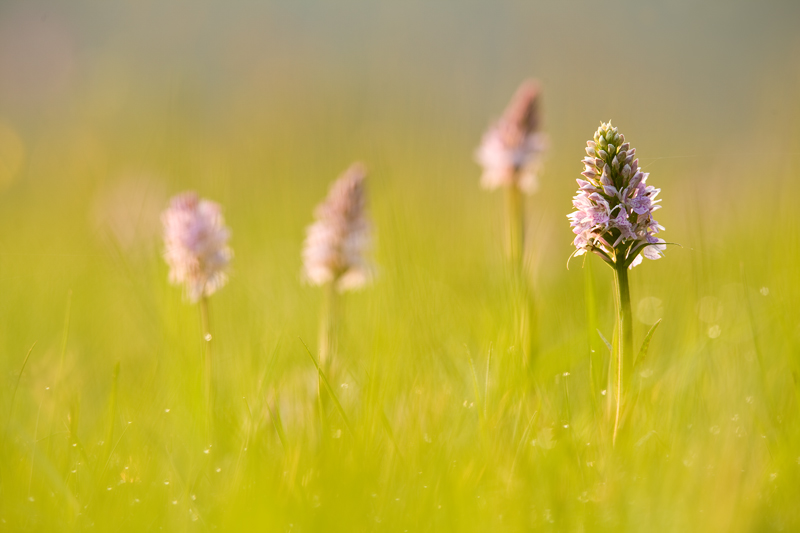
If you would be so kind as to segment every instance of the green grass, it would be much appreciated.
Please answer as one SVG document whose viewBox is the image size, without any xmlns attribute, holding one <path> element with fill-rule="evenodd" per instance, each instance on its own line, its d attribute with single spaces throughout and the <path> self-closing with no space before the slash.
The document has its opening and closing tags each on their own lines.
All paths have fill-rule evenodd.
<svg viewBox="0 0 800 533">
<path fill-rule="evenodd" d="M 315 48 L 264 48 L 291 74 L 271 80 L 264 97 L 258 72 L 236 78 L 222 97 L 182 70 L 168 82 L 131 70 L 127 97 L 96 99 L 112 89 L 87 79 L 54 116 L 6 114 L 25 145 L 25 160 L 15 179 L 0 196 L 0 531 L 622 531 L 791 531 L 800 529 L 800 213 L 796 208 L 798 113 L 795 99 L 780 97 L 781 116 L 770 114 L 772 97 L 797 86 L 775 74 L 780 58 L 764 63 L 765 80 L 740 119 L 706 93 L 690 57 L 684 65 L 640 61 L 646 86 L 625 105 L 603 84 L 588 88 L 554 58 L 543 60 L 546 126 L 554 144 L 538 194 L 528 200 L 530 271 L 538 316 L 539 351 L 527 367 L 515 342 L 513 286 L 502 251 L 503 197 L 481 191 L 471 154 L 488 119 L 500 110 L 521 76 L 537 69 L 523 59 L 495 67 L 492 54 L 464 56 L 448 71 L 437 54 L 420 68 L 402 51 L 405 36 L 378 38 L 389 22 L 372 13 L 376 43 L 388 55 L 348 58 L 350 47 L 328 51 L 340 67 Z M 615 448 L 608 348 L 614 334 L 613 272 L 595 257 L 568 262 L 571 237 L 567 217 L 586 138 L 610 117 L 637 149 L 652 185 L 662 188 L 664 238 L 682 244 L 630 271 L 636 351 L 658 319 L 662 320 L 632 378 Z M 316 359 L 321 290 L 301 284 L 300 253 L 305 227 L 331 181 L 355 158 L 367 163 L 378 275 L 372 286 L 342 298 L 340 348 L 327 381 L 337 400 L 318 398 Z M 168 285 L 157 218 L 169 195 L 188 188 L 223 204 L 235 254 L 230 283 L 210 300 L 215 360 L 213 434 L 207 432 L 199 309 L 182 300 L 180 289 Z M 578 44 L 556 59 L 577 69 L 584 55 Z M 672 90 L 666 77 L 698 90 L 702 100 Z M 427 43 L 446 13 L 439 13 L 418 38 Z M 517 12 L 506 13 L 489 35 L 500 34 Z M 461 32 L 445 27 L 456 43 L 467 43 Z M 273 39 L 296 43 L 288 29 Z M 741 54 L 742 67 L 754 72 L 749 55 Z M 730 88 L 740 103 L 746 85 Z"/>
<path fill-rule="evenodd" d="M 612 448 L 613 409 L 608 384 L 609 353 L 602 339 L 613 337 L 612 271 L 593 257 L 564 266 L 569 251 L 568 194 L 543 193 L 529 202 L 541 347 L 527 370 L 514 340 L 512 294 L 499 239 L 501 197 L 476 190 L 476 173 L 465 156 L 452 173 L 465 173 L 463 191 L 453 187 L 455 177 L 432 172 L 404 183 L 412 167 L 374 164 L 371 192 L 380 276 L 370 288 L 345 296 L 340 350 L 329 382 L 346 418 L 327 400 L 320 420 L 315 367 L 303 343 L 314 353 L 321 291 L 299 283 L 299 249 L 312 206 L 325 192 L 325 176 L 297 189 L 276 177 L 253 191 L 233 178 L 199 181 L 197 188 L 225 202 L 236 255 L 231 283 L 211 299 L 216 389 L 213 436 L 206 436 L 199 312 L 168 284 L 156 234 L 125 251 L 82 216 L 108 181 L 47 193 L 33 181 L 8 194 L 5 221 L 27 217 L 37 222 L 3 235 L 2 272 L 2 443 L 0 516 L 9 530 L 242 530 L 509 531 L 535 529 L 559 531 L 684 530 L 744 531 L 800 527 L 797 359 L 797 216 L 781 194 L 770 219 L 734 218 L 735 208 L 766 209 L 741 200 L 693 210 L 694 185 L 670 184 L 670 168 L 652 174 L 651 181 L 663 187 L 665 235 L 684 244 L 657 262 L 646 261 L 631 274 L 637 347 L 657 318 L 662 320 L 632 380 L 617 446 Z M 257 166 L 231 175 L 276 172 Z M 765 184 L 782 191 L 792 177 Z M 560 211 L 547 205 L 547 196 L 558 199 Z"/>
</svg>

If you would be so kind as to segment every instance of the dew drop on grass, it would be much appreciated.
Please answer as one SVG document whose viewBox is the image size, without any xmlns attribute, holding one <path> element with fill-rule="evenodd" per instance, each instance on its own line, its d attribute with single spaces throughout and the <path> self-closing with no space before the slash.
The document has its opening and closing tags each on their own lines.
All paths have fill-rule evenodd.
<svg viewBox="0 0 800 533">
<path fill-rule="evenodd" d="M 604 396 L 608 393 L 607 392 L 604 388 L 604 390 L 601 390 L 601 395 Z"/>
<path fill-rule="evenodd" d="M 170 411 L 169 407 L 168 409 L 167 407 L 164 412 L 167 413 L 171 412 Z"/>
<path fill-rule="evenodd" d="M 714 339 L 718 338 L 721 334 L 721 327 L 717 324 L 713 324 L 708 330 L 707 334 L 709 338 Z"/>
<path fill-rule="evenodd" d="M 221 471 L 221 468 L 217 468 L 216 471 L 218 473 L 222 472 Z"/>
<path fill-rule="evenodd" d="M 206 333 L 205 337 L 204 335 L 204 339 L 206 342 L 210 342 L 212 339 L 212 335 L 210 333 Z"/>
</svg>

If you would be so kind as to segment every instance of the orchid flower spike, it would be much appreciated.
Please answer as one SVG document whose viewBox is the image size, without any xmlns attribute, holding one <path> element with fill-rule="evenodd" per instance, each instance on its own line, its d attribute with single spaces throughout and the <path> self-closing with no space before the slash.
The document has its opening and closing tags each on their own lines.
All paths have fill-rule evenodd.
<svg viewBox="0 0 800 533">
<path fill-rule="evenodd" d="M 491 125 L 484 135 L 475 155 L 476 160 L 483 168 L 481 183 L 484 188 L 492 190 L 505 186 L 515 186 L 524 193 L 530 195 L 536 192 L 538 176 L 548 144 L 546 135 L 540 131 L 540 89 L 538 83 L 532 80 L 527 80 L 519 87 L 501 118 Z"/>
<path fill-rule="evenodd" d="M 312 285 L 334 284 L 336 289 L 341 292 L 362 287 L 372 278 L 373 267 L 365 255 L 371 246 L 371 224 L 366 211 L 367 198 L 365 181 L 367 176 L 365 167 L 359 163 L 355 163 L 334 182 L 327 197 L 315 210 L 315 222 L 308 227 L 303 252 L 303 276 Z"/>
<path fill-rule="evenodd" d="M 164 257 L 169 267 L 169 282 L 178 285 L 183 285 L 186 297 L 193 303 L 205 296 L 209 296 L 225 285 L 227 281 L 227 271 L 233 254 L 227 243 L 230 237 L 230 231 L 225 225 L 221 209 L 217 203 L 201 198 L 194 192 L 184 192 L 172 198 L 168 207 L 161 215 L 165 248 Z"/>
<path fill-rule="evenodd" d="M 620 263 L 630 269 L 642 262 L 642 256 L 652 260 L 661 258 L 666 247 L 664 240 L 656 236 L 663 228 L 653 217 L 653 213 L 661 207 L 660 200 L 656 199 L 661 190 L 646 184 L 649 174 L 642 171 L 635 156 L 636 151 L 610 122 L 601 124 L 591 141 L 587 141 L 586 156 L 582 161 L 585 167 L 583 178 L 577 180 L 579 188 L 572 202 L 576 210 L 568 215 L 575 237 L 573 243 L 577 249 L 574 255 L 581 255 L 588 251 L 595 253 L 612 266 Z"/>
</svg>

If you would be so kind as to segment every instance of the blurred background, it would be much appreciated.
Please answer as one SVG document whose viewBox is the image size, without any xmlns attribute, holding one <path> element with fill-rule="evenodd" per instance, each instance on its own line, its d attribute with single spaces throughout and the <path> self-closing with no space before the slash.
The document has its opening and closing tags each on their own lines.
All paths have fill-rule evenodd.
<svg viewBox="0 0 800 533">
<path fill-rule="evenodd" d="M 476 2 L 472 1 L 24 1 L 0 3 L 0 420 L 3 424 L 0 530 L 51 530 L 127 524 L 131 530 L 263 526 L 276 531 L 356 530 L 642 530 L 791 530 L 800 527 L 798 389 L 793 378 L 800 352 L 800 217 L 795 203 L 800 143 L 800 3 L 790 0 Z M 586 140 L 609 118 L 626 135 L 664 201 L 658 217 L 672 246 L 664 259 L 637 267 L 631 275 L 637 344 L 656 320 L 664 319 L 651 347 L 625 457 L 599 444 L 606 422 L 597 409 L 609 355 L 595 329 L 613 335 L 612 275 L 594 258 L 565 267 L 573 239 L 567 219 Z M 315 373 L 299 340 L 315 345 L 321 292 L 300 283 L 303 232 L 332 180 L 356 159 L 367 164 L 379 275 L 374 286 L 348 297 L 338 389 L 356 427 L 352 441 L 326 434 L 315 411 Z M 538 192 L 528 202 L 528 249 L 540 318 L 541 351 L 533 370 L 516 367 L 502 249 L 502 197 L 481 190 L 473 154 L 483 131 L 500 114 L 519 83 L 530 76 L 542 81 L 544 125 L 552 143 Z M 198 314 L 167 281 L 161 251 L 159 215 L 171 195 L 190 188 L 223 205 L 235 255 L 230 283 L 211 302 L 219 342 L 217 432 L 211 443 L 202 435 Z M 279 441 L 270 409 L 282 416 L 290 446 Z M 37 343 L 16 388 L 25 353 Z"/>
</svg>

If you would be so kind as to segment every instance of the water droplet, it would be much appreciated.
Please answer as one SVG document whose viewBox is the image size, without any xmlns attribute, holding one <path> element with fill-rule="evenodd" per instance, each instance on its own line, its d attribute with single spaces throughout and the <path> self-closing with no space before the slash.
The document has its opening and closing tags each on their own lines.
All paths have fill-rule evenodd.
<svg viewBox="0 0 800 533">
<path fill-rule="evenodd" d="M 107 488 L 107 491 L 111 491 L 112 489 L 111 485 L 110 487 L 109 485 Z"/>
<path fill-rule="evenodd" d="M 164 412 L 167 413 L 171 412 L 170 411 L 169 407 L 168 409 L 167 407 Z"/>
<path fill-rule="evenodd" d="M 344 389 L 348 389 L 349 386 L 348 383 L 343 383 L 339 386 Z"/>
<path fill-rule="evenodd" d="M 718 338 L 721 334 L 721 328 L 719 325 L 715 324 L 709 328 L 707 334 L 709 338 L 714 339 Z"/>
<path fill-rule="evenodd" d="M 210 449 L 206 448 L 208 449 L 205 449 L 203 453 L 205 454 L 209 454 L 210 453 Z"/>
<path fill-rule="evenodd" d="M 333 434 L 332 436 L 335 440 L 336 439 L 340 438 L 342 433 L 341 429 L 337 429 Z"/>
<path fill-rule="evenodd" d="M 204 339 L 206 342 L 210 342 L 212 339 L 212 335 L 210 333 L 206 333 L 204 337 Z"/>
<path fill-rule="evenodd" d="M 196 501 L 196 495 L 192 494 L 191 497 L 192 501 Z"/>
<path fill-rule="evenodd" d="M 759 292 L 764 296 L 768 296 L 769 294 L 769 288 L 765 287 L 762 287 Z"/>
<path fill-rule="evenodd" d="M 221 468 L 217 468 L 216 471 L 218 473 L 222 472 L 221 471 Z"/>
<path fill-rule="evenodd" d="M 569 372 L 565 372 L 562 374 L 565 378 L 566 377 L 570 376 L 570 373 Z"/>
<path fill-rule="evenodd" d="M 178 501 L 177 500 L 173 500 L 172 503 L 173 505 L 177 505 Z"/>
<path fill-rule="evenodd" d="M 169 481 L 164 481 L 164 485 L 169 485 Z"/>
<path fill-rule="evenodd" d="M 607 392 L 604 388 L 604 390 L 601 390 L 601 395 L 604 396 L 608 393 Z"/>
</svg>

